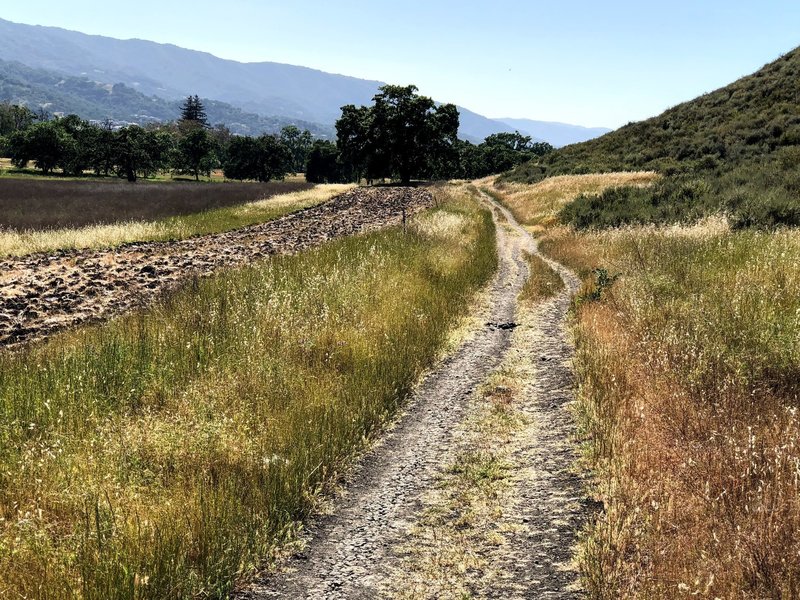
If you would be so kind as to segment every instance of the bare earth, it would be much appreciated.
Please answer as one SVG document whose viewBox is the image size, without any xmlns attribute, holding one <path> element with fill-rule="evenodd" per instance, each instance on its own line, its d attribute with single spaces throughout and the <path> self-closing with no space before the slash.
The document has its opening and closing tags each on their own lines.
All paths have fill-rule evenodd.
<svg viewBox="0 0 800 600">
<path fill-rule="evenodd" d="M 110 250 L 94 251 L 73 251 L 0 260 L 0 349 L 43 338 L 57 330 L 84 322 L 105 319 L 145 304 L 188 277 L 208 275 L 218 268 L 245 264 L 271 254 L 296 252 L 322 243 L 333 238 L 374 230 L 401 222 L 404 208 L 407 216 L 432 205 L 434 199 L 428 190 L 408 188 L 357 188 L 320 205 L 294 213 L 270 222 L 221 234 L 202 236 L 180 241 L 127 244 Z"/>
<path fill-rule="evenodd" d="M 286 560 L 275 572 L 265 574 L 237 594 L 238 599 L 292 598 L 361 599 L 396 596 L 398 591 L 388 584 L 397 578 L 410 528 L 424 508 L 424 495 L 441 476 L 457 429 L 468 413 L 470 401 L 481 383 L 502 363 L 515 334 L 518 295 L 528 274 L 522 250 L 537 253 L 535 241 L 504 209 L 494 204 L 495 215 L 501 212 L 508 224 L 497 227 L 500 267 L 480 317 L 480 324 L 451 356 L 425 378 L 394 427 L 357 465 L 339 497 L 333 499 L 331 512 L 312 523 L 303 542 L 305 547 Z M 501 573 L 492 589 L 476 590 L 472 597 L 497 598 L 581 598 L 577 574 L 571 560 L 577 535 L 587 512 L 580 478 L 571 471 L 575 460 L 573 419 L 568 407 L 572 399 L 571 347 L 564 322 L 571 294 L 577 287 L 577 279 L 562 266 L 548 261 L 565 280 L 567 290 L 541 305 L 530 323 L 525 324 L 526 338 L 535 341 L 525 357 L 535 376 L 523 408 L 531 423 L 515 443 L 514 458 L 519 467 L 515 476 L 513 501 L 506 514 L 518 524 L 507 545 L 493 556 Z"/>
</svg>

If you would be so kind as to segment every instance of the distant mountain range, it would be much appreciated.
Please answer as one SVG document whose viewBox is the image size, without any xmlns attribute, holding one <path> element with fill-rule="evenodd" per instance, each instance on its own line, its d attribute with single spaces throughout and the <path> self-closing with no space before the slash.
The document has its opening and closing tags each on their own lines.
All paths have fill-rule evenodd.
<svg viewBox="0 0 800 600">
<path fill-rule="evenodd" d="M 560 147 L 593 139 L 611 131 L 609 128 L 597 127 L 592 128 L 555 122 L 540 121 L 525 119 L 500 118 L 496 120 L 509 126 L 534 138 L 547 141 L 555 147 Z"/>
<path fill-rule="evenodd" d="M 155 96 L 148 96 L 122 83 L 106 84 L 96 82 L 84 77 L 74 77 L 43 69 L 34 69 L 20 63 L 0 60 L 0 100 L 17 104 L 24 104 L 34 109 L 40 108 L 51 114 L 77 114 L 86 119 L 101 121 L 108 119 L 120 123 L 136 123 L 161 122 L 179 118 L 182 102 L 178 100 L 168 100 Z M 300 128 L 310 130 L 316 137 L 332 138 L 336 135 L 333 126 L 280 116 L 265 116 L 247 112 L 223 102 L 209 99 L 202 99 L 210 123 L 225 123 L 234 134 L 259 134 L 263 132 L 276 132 L 286 125 L 295 125 Z"/>
<path fill-rule="evenodd" d="M 294 123 L 308 128 L 318 135 L 329 136 L 344 104 L 368 105 L 383 83 L 273 62 L 245 63 L 219 58 L 208 53 L 138 39 L 124 40 L 80 33 L 59 28 L 19 24 L 0 19 L 0 101 L 25 102 L 33 108 L 48 104 L 50 111 L 75 112 L 86 118 L 109 118 L 138 122 L 145 117 L 172 119 L 177 117 L 176 105 L 189 94 L 197 94 L 205 99 L 211 122 L 240 123 L 242 131 L 272 131 L 284 124 Z M 559 124 L 544 124 L 536 121 L 494 120 L 460 107 L 462 137 L 476 142 L 493 133 L 519 131 L 558 146 L 598 135 L 594 130 Z"/>
</svg>

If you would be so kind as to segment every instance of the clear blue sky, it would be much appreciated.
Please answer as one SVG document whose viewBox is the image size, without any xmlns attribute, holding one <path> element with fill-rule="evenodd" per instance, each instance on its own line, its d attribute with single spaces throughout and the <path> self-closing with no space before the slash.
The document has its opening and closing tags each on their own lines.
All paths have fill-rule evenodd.
<svg viewBox="0 0 800 600">
<path fill-rule="evenodd" d="M 415 83 L 423 93 L 445 102 L 454 102 L 488 116 L 555 120 L 591 126 L 615 126 L 654 115 L 670 106 L 726 84 L 800 45 L 800 0 L 698 0 L 646 1 L 430 0 L 303 0 L 299 2 L 264 0 L 200 0 L 175 2 L 167 0 L 38 0 L 34 3 L 3 1 L 0 17 L 18 22 L 56 26 L 120 38 L 142 38 L 211 52 L 221 57 L 244 61 L 278 61 L 398 84 Z"/>
</svg>

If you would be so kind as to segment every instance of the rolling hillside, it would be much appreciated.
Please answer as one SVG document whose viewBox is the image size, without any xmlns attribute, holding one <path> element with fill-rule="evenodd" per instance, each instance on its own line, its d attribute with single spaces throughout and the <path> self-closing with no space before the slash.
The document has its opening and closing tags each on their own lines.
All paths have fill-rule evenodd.
<svg viewBox="0 0 800 600">
<path fill-rule="evenodd" d="M 43 109 L 49 113 L 77 114 L 86 119 L 103 120 L 107 119 L 144 124 L 149 122 L 175 120 L 180 114 L 181 100 L 167 100 L 154 96 L 148 96 L 124 84 L 101 84 L 82 77 L 65 76 L 52 71 L 31 68 L 19 63 L 0 60 L 0 102 L 26 105 L 34 110 Z M 293 124 L 303 129 L 308 129 L 318 137 L 333 137 L 335 133 L 332 127 L 285 117 L 268 117 L 243 111 L 226 103 L 212 100 L 203 100 L 211 124 L 224 123 L 235 133 L 246 134 L 274 133 L 286 125 Z"/>
<path fill-rule="evenodd" d="M 331 128 L 340 115 L 340 107 L 347 104 L 365 105 L 369 103 L 383 82 L 359 79 L 298 66 L 270 62 L 244 63 L 219 58 L 208 53 L 142 40 L 121 40 L 50 27 L 24 25 L 0 19 L 0 60 L 19 62 L 30 67 L 110 85 L 121 83 L 147 97 L 155 96 L 168 101 L 180 100 L 190 94 L 197 94 L 252 114 L 294 122 L 305 121 Z M 514 131 L 513 127 L 459 107 L 462 123 L 460 134 L 463 138 L 478 142 L 493 133 Z"/>
<path fill-rule="evenodd" d="M 547 156 L 540 163 L 526 163 L 503 177 L 504 181 L 533 182 L 550 175 L 629 170 L 655 170 L 666 176 L 660 184 L 649 190 L 636 189 L 612 190 L 599 198 L 583 200 L 572 205 L 564 217 L 579 226 L 611 226 L 634 222 L 669 222 L 690 220 L 721 211 L 732 216 L 735 224 L 746 226 L 800 225 L 800 87 L 800 51 L 799 47 L 752 74 L 718 90 L 677 106 L 652 119 L 630 124 L 594 140 L 564 148 Z"/>
<path fill-rule="evenodd" d="M 626 170 L 656 170 L 666 173 L 726 168 L 767 157 L 782 147 L 800 144 L 800 47 L 767 65 L 757 72 L 723 88 L 672 108 L 658 116 L 644 121 L 630 124 L 596 139 L 563 149 L 547 157 L 543 164 L 548 174 Z M 515 180 L 529 180 L 541 178 L 541 171 L 533 165 L 526 165 L 510 177 Z"/>
<path fill-rule="evenodd" d="M 132 91 L 141 93 L 127 113 L 138 114 L 155 97 L 167 101 L 167 107 L 193 93 L 215 102 L 213 109 L 209 100 L 205 103 L 214 122 L 241 123 L 246 126 L 241 132 L 274 129 L 277 123 L 308 123 L 309 130 L 329 136 L 344 104 L 368 105 L 383 82 L 355 78 L 302 67 L 271 62 L 245 63 L 219 58 L 208 53 L 142 40 L 123 40 L 81 33 L 58 28 L 26 25 L 0 19 L 0 60 L 19 63 L 36 70 L 88 80 L 78 86 L 91 89 L 91 82 L 107 85 L 124 84 L 129 90 L 118 88 L 133 99 Z M 539 141 L 546 141 L 556 146 L 593 137 L 605 131 L 564 124 L 491 119 L 460 106 L 461 123 L 458 135 L 477 144 L 491 134 L 519 130 Z M 74 98 L 68 104 L 62 94 L 31 89 L 30 100 L 18 90 L 17 97 L 32 105 L 44 102 L 79 105 Z M 94 105 L 85 114 L 73 109 L 65 110 L 91 118 L 111 117 Z M 136 121 L 116 112 L 112 118 Z M 107 103 L 104 110 L 110 110 L 111 105 Z M 143 113 L 152 114 L 149 107 Z"/>
</svg>

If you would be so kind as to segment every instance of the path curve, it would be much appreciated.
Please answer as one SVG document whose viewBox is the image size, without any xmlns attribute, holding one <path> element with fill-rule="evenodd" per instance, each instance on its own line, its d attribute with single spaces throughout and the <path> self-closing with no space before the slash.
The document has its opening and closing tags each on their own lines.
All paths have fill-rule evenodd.
<svg viewBox="0 0 800 600">
<path fill-rule="evenodd" d="M 388 579 L 390 566 L 405 538 L 406 530 L 421 509 L 421 495 L 434 484 L 443 467 L 442 461 L 457 425 L 466 417 L 469 399 L 484 379 L 501 363 L 510 345 L 513 328 L 502 326 L 514 321 L 517 310 L 517 298 L 529 273 L 523 252 L 538 252 L 535 241 L 504 208 L 482 195 L 493 211 L 498 238 L 499 270 L 490 288 L 489 300 L 481 310 L 480 322 L 487 324 L 474 330 L 459 348 L 423 380 L 396 424 L 354 469 L 343 494 L 333 500 L 333 510 L 308 526 L 305 550 L 292 556 L 273 573 L 263 575 L 235 596 L 240 600 L 258 600 L 270 598 L 371 599 L 383 596 L 382 582 Z M 548 260 L 565 280 L 568 286 L 551 311 L 541 317 L 539 324 L 557 339 L 553 354 L 568 352 L 564 323 L 570 295 L 578 281 L 566 269 Z M 556 588 L 542 573 L 555 568 L 552 560 L 544 570 L 537 566 L 543 561 L 531 554 L 512 567 L 515 590 L 522 582 L 523 597 L 573 597 L 568 595 L 539 595 L 538 590 Z M 551 553 L 570 552 L 574 542 L 574 523 L 570 520 L 564 527 L 548 525 L 547 531 L 530 530 L 530 535 L 513 543 L 529 548 L 532 540 Z M 548 405 L 559 411 L 571 395 L 571 379 L 557 375 L 560 397 L 532 402 L 542 408 L 532 418 L 547 420 Z M 572 459 L 565 451 L 551 457 L 547 447 L 541 449 L 542 468 L 558 472 Z M 559 499 L 548 507 L 557 508 L 575 491 L 559 480 L 538 478 L 536 484 L 561 486 L 551 491 Z M 498 223 L 503 216 L 512 230 L 511 235 Z M 570 428 L 565 418 L 565 427 L 552 431 L 553 438 Z M 538 510 L 536 506 L 517 507 L 523 514 Z M 499 588 L 491 597 L 506 598 L 505 591 Z M 535 393 L 547 395 L 547 382 Z M 559 590 L 565 590 L 571 582 L 558 582 Z M 558 426 L 558 418 L 551 418 L 548 425 Z M 551 318 L 553 331 L 546 329 Z M 532 523 L 542 523 L 539 516 Z M 545 373 L 541 382 L 549 381 Z M 569 437 L 561 445 L 571 443 Z"/>
</svg>

